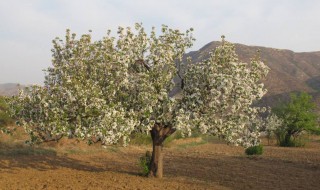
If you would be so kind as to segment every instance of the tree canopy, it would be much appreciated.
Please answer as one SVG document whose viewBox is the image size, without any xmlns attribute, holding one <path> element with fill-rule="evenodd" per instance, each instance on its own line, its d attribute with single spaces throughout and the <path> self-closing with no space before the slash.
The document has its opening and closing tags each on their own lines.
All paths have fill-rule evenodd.
<svg viewBox="0 0 320 190">
<path fill-rule="evenodd" d="M 307 92 L 303 92 L 299 94 L 292 93 L 290 96 L 290 101 L 281 105 L 278 107 L 274 108 L 274 112 L 278 117 L 282 119 L 282 125 L 276 129 L 276 134 L 278 139 L 281 146 L 295 146 L 292 138 L 296 138 L 298 136 L 304 131 L 308 131 L 316 129 L 317 125 L 317 116 L 315 112 L 316 105 L 312 100 L 312 96 L 306 93 Z"/>
</svg>

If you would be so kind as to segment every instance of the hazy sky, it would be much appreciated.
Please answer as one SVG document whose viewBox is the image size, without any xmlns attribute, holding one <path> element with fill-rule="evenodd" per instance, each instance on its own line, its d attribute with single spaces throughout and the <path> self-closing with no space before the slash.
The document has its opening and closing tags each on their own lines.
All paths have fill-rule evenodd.
<svg viewBox="0 0 320 190">
<path fill-rule="evenodd" d="M 117 26 L 132 26 L 137 22 L 142 22 L 146 28 L 156 27 L 160 28 L 162 23 L 174 28 L 185 30 L 191 27 L 195 29 L 194 35 L 197 40 L 191 50 L 197 50 L 209 42 L 220 40 L 220 36 L 224 34 L 228 41 L 250 45 L 255 45 L 294 50 L 298 52 L 307 51 L 320 51 L 320 0 L 314 0 L 0 0 L 0 83 L 15 82 L 23 84 L 42 84 L 44 77 L 43 70 L 51 65 L 51 40 L 58 36 L 63 38 L 67 27 L 79 35 L 85 33 L 91 29 L 94 40 L 102 37 L 108 29 L 116 30 Z"/>
</svg>

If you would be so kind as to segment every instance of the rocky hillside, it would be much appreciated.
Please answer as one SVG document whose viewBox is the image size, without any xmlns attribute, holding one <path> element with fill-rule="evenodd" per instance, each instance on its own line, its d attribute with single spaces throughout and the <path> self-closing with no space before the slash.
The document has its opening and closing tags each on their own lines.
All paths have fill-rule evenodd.
<svg viewBox="0 0 320 190">
<path fill-rule="evenodd" d="M 254 46 L 248 46 L 240 44 L 235 44 L 237 53 L 241 61 L 249 62 L 251 58 L 255 56 L 257 51 L 260 50 L 260 55 L 262 59 L 271 69 L 267 77 L 264 82 L 268 91 L 266 97 L 262 102 L 266 104 L 274 104 L 287 98 L 290 92 L 305 91 L 311 93 L 316 96 L 318 102 L 320 99 L 320 52 L 312 52 L 298 53 L 288 50 L 279 49 Z M 187 55 L 192 57 L 193 62 L 197 62 L 209 57 L 209 52 L 216 48 L 221 42 L 211 42 L 199 50 L 188 53 Z"/>
</svg>

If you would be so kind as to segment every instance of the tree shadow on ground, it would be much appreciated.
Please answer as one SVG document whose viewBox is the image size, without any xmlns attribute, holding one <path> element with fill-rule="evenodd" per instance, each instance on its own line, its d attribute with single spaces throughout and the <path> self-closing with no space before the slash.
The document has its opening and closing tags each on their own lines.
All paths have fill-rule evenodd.
<svg viewBox="0 0 320 190">
<path fill-rule="evenodd" d="M 122 153 L 117 153 L 113 155 L 109 154 L 104 157 L 100 155 L 96 156 L 90 158 L 91 161 L 97 165 L 99 165 L 104 171 L 108 171 L 127 174 L 132 175 L 138 176 L 142 176 L 142 171 L 140 167 L 139 166 L 139 157 L 143 154 L 139 152 L 130 152 L 128 153 L 124 152 L 120 152 Z"/>
<path fill-rule="evenodd" d="M 52 170 L 63 167 L 78 170 L 99 172 L 104 171 L 104 169 L 88 164 L 88 162 L 85 162 L 62 155 L 58 155 L 54 149 L 25 146 L 10 146 L 6 147 L 2 144 L 0 152 L 0 171 L 9 171 L 13 172 L 14 170 L 19 168 L 30 169 L 34 169 L 42 171 L 48 170 Z"/>
<path fill-rule="evenodd" d="M 12 144 L 0 143 L 0 172 L 13 172 L 18 169 L 35 169 L 41 171 L 54 170 L 60 168 L 66 168 L 83 171 L 96 172 L 103 172 L 108 171 L 138 176 L 142 176 L 138 164 L 139 156 L 141 156 L 140 152 L 132 152 L 128 153 L 124 152 L 113 152 L 110 150 L 101 149 L 99 152 L 94 149 L 92 155 L 90 149 L 89 152 L 79 149 L 67 149 L 64 153 L 58 152 L 53 148 L 47 147 L 36 147 L 20 144 Z"/>
</svg>

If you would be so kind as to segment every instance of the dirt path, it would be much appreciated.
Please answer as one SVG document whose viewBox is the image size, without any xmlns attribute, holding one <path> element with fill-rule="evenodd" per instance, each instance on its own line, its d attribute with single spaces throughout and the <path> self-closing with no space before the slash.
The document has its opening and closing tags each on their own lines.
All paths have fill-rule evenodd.
<svg viewBox="0 0 320 190">
<path fill-rule="evenodd" d="M 265 146 L 265 152 L 263 156 L 255 157 L 246 157 L 242 148 L 229 146 L 219 142 L 209 143 L 177 143 L 169 148 L 165 148 L 164 178 L 159 180 L 142 177 L 139 173 L 138 159 L 150 147 L 143 146 L 115 147 L 104 149 L 98 146 L 89 147 L 70 144 L 66 146 L 62 144 L 58 145 L 53 148 L 39 147 L 35 149 L 20 147 L 19 151 L 8 148 L 0 153 L 0 189 L 142 189 L 242 189 L 312 189 L 316 190 L 320 189 L 320 141 L 310 143 L 306 148 L 281 148 L 273 146 Z"/>
</svg>

